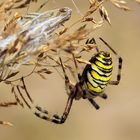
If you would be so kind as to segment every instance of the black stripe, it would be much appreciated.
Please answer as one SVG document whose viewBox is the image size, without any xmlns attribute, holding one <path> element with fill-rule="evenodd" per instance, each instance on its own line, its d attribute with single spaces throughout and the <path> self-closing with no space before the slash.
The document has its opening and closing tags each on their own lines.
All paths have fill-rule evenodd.
<svg viewBox="0 0 140 140">
<path fill-rule="evenodd" d="M 109 69 L 104 69 L 104 68 L 99 66 L 95 63 L 94 63 L 99 69 L 100 70 L 104 73 L 108 73 L 112 72 L 113 68 L 113 67 Z"/>
<path fill-rule="evenodd" d="M 107 62 L 109 61 L 112 62 L 112 58 L 110 57 L 109 59 L 103 58 L 102 59 Z M 100 57 L 100 56 L 99 55 L 99 57 Z"/>
<path fill-rule="evenodd" d="M 123 63 L 121 62 L 123 61 L 121 57 L 119 57 L 119 63 Z"/>
<path fill-rule="evenodd" d="M 39 111 L 43 113 L 48 114 L 48 111 L 43 109 L 39 106 L 34 107 Z"/>
<path fill-rule="evenodd" d="M 101 85 L 107 85 L 108 83 L 108 81 L 103 81 L 99 79 L 97 79 L 90 74 L 93 79 L 93 80 L 98 86 Z M 86 78 L 86 82 L 88 82 L 94 87 L 91 82 L 90 82 L 88 78 Z M 102 82 L 102 83 L 101 84 L 101 82 Z"/>
<path fill-rule="evenodd" d="M 105 62 L 100 61 L 96 56 L 96 58 L 95 62 L 98 61 L 103 64 L 108 66 L 112 64 L 112 61 L 107 61 L 107 59 L 100 58 Z"/>
<path fill-rule="evenodd" d="M 95 59 L 93 59 L 95 60 L 91 62 L 91 65 L 88 64 L 88 68 L 87 66 L 86 69 L 89 69 L 93 63 L 94 65 L 95 63 L 96 67 L 100 68 L 98 69 L 100 70 L 104 73 L 108 73 L 112 72 L 113 67 L 109 69 L 104 69 L 104 68 L 97 65 L 96 62 L 97 61 L 99 60 Z M 100 60 L 99 62 L 101 62 L 103 64 Z"/>
<path fill-rule="evenodd" d="M 52 122 L 57 124 L 61 124 L 61 121 L 53 119 L 52 118 Z M 62 123 L 63 123 L 63 122 L 62 121 Z"/>
<path fill-rule="evenodd" d="M 48 117 L 46 116 L 41 116 L 41 114 L 36 112 L 34 114 L 38 117 L 44 119 L 44 120 L 48 120 Z"/>
<path fill-rule="evenodd" d="M 102 89 L 106 88 L 104 87 L 98 86 Z M 107 86 L 107 85 L 106 84 L 106 86 Z"/>
<path fill-rule="evenodd" d="M 117 80 L 120 81 L 121 77 L 120 75 L 117 75 Z"/>
<path fill-rule="evenodd" d="M 99 73 L 94 69 L 90 68 L 89 71 L 92 76 L 91 71 L 93 71 L 97 72 L 97 73 L 99 76 L 107 78 L 108 77 L 112 75 L 111 71 L 109 76 L 104 75 L 109 73 L 110 72 L 105 72 L 101 71 L 104 73 L 103 75 Z"/>
<path fill-rule="evenodd" d="M 52 116 L 56 119 L 60 119 L 60 117 L 56 114 L 55 114 Z"/>
<path fill-rule="evenodd" d="M 98 85 L 107 85 L 108 84 L 108 81 L 102 81 L 94 78 L 93 80 L 94 80 L 94 82 L 96 82 Z M 102 82 L 101 84 L 100 82 Z M 96 80 L 96 81 L 95 81 Z M 104 83 L 105 82 L 105 83 Z"/>
<path fill-rule="evenodd" d="M 102 89 L 106 88 L 104 87 L 104 88 L 99 85 L 103 85 L 103 84 L 101 84 L 97 83 L 97 87 L 96 87 L 93 85 L 92 84 L 89 80 L 88 82 L 92 85 L 91 86 L 95 88 L 100 87 Z M 105 85 L 103 86 L 107 86 L 107 84 L 104 84 Z M 96 82 L 95 81 L 95 83 L 96 83 Z"/>
<path fill-rule="evenodd" d="M 98 62 L 99 62 L 106 66 L 109 66 L 113 63 L 110 64 L 104 63 L 97 59 L 96 58 L 95 65 L 97 61 Z"/>
<path fill-rule="evenodd" d="M 122 64 L 119 64 L 118 68 L 121 69 L 122 69 Z"/>
<path fill-rule="evenodd" d="M 104 81 L 100 79 L 97 79 L 91 75 L 93 79 L 97 80 L 101 82 L 108 82 L 110 80 Z M 99 84 L 101 85 L 102 84 L 98 83 Z M 90 72 L 90 74 L 91 74 L 91 73 Z M 96 81 L 96 83 L 97 83 L 97 82 Z"/>
<path fill-rule="evenodd" d="M 92 84 L 88 79 L 88 81 L 91 85 L 92 87 L 97 88 L 93 85 Z M 97 87 L 99 85 L 97 82 Z M 95 81 L 95 83 L 96 83 L 96 82 Z"/>
</svg>

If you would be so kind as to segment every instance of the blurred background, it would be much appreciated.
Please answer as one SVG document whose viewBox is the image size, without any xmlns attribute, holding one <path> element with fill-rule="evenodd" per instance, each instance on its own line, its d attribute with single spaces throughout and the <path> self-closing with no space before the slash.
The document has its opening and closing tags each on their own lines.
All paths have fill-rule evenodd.
<svg viewBox="0 0 140 140">
<path fill-rule="evenodd" d="M 4 120 L 12 122 L 15 125 L 12 127 L 8 127 L 0 125 L 0 139 L 3 140 L 23 140 L 27 139 L 36 140 L 101 140 L 140 140 L 140 93 L 139 89 L 140 83 L 140 62 L 139 64 L 140 56 L 140 5 L 130 0 L 129 5 L 132 10 L 128 12 L 118 9 L 108 2 L 106 2 L 105 6 L 108 11 L 111 21 L 112 25 L 110 27 L 106 22 L 103 27 L 96 31 L 93 35 L 102 37 L 122 56 L 123 60 L 122 80 L 118 86 L 107 86 L 106 92 L 109 98 L 106 100 L 96 99 L 97 103 L 101 106 L 100 110 L 95 110 L 87 101 L 83 100 L 77 101 L 73 103 L 72 109 L 68 118 L 65 124 L 61 125 L 56 125 L 52 123 L 44 121 L 34 116 L 27 108 L 23 109 L 20 106 L 7 108 L 0 108 L 0 120 Z M 64 82 L 57 72 L 47 77 L 47 81 L 39 79 L 41 78 L 35 75 L 28 79 L 28 87 L 30 92 L 34 99 L 48 110 L 53 113 L 53 112 L 61 114 L 65 106 L 66 101 L 67 97 L 64 87 Z M 60 7 L 66 6 L 72 8 L 73 12 L 71 21 L 67 22 L 67 25 L 80 18 L 80 16 L 73 4 L 71 0 L 51 0 L 48 4 L 43 10 L 54 9 Z M 0 86 L 0 102 L 6 101 L 14 99 L 7 87 L 2 84 Z M 88 8 L 88 1 L 84 0 L 75 0 L 78 8 L 83 14 Z M 38 4 L 34 4 L 30 7 L 29 11 L 34 11 L 39 5 L 44 0 L 40 0 Z M 114 74 L 113 78 L 115 78 L 115 72 Z"/>
</svg>

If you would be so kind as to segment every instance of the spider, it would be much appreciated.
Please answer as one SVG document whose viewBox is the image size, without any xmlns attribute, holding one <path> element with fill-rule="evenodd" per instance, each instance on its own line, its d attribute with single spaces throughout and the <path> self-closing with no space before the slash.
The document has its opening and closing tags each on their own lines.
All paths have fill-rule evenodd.
<svg viewBox="0 0 140 140">
<path fill-rule="evenodd" d="M 65 85 L 66 91 L 68 95 L 66 106 L 62 115 L 63 116 L 58 116 L 57 114 L 51 115 L 50 115 L 48 111 L 43 109 L 39 106 L 35 106 L 34 111 L 32 108 L 25 100 L 23 96 L 22 97 L 25 102 L 30 109 L 32 109 L 33 113 L 38 117 L 45 120 L 50 121 L 57 124 L 63 124 L 66 120 L 69 114 L 72 104 L 74 100 L 78 100 L 81 98 L 88 100 L 95 108 L 95 109 L 99 109 L 100 107 L 94 100 L 94 98 L 99 96 L 100 97 L 104 99 L 107 99 L 107 94 L 104 93 L 105 90 L 108 84 L 113 85 L 118 85 L 121 79 L 122 59 L 112 47 L 105 41 L 101 38 L 100 39 L 113 53 L 117 58 L 118 60 L 118 68 L 117 79 L 114 81 L 111 80 L 112 73 L 113 67 L 113 63 L 112 58 L 110 53 L 106 51 L 101 51 L 97 48 L 96 47 L 97 53 L 93 55 L 89 61 L 91 63 L 86 65 L 81 75 L 78 71 L 78 66 L 75 58 L 73 54 L 74 63 L 77 71 L 77 76 L 78 80 L 75 85 L 71 83 L 67 74 L 65 70 L 65 68 L 61 58 L 59 58 L 60 62 L 63 72 L 65 81 Z M 91 44 L 96 43 L 94 39 L 94 38 L 86 40 L 86 44 Z M 33 101 L 30 96 L 30 100 L 33 104 Z M 18 89 L 21 94 L 21 91 L 19 87 Z M 23 84 L 24 86 L 25 84 L 22 78 Z M 26 91 L 28 95 L 29 96 L 28 92 Z"/>
</svg>

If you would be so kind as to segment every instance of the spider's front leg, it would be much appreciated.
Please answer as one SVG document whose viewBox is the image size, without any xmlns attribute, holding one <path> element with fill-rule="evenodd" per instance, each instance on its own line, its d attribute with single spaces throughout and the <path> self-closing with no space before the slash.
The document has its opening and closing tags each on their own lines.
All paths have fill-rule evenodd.
<svg viewBox="0 0 140 140">
<path fill-rule="evenodd" d="M 34 114 L 38 117 L 45 120 L 50 121 L 57 124 L 61 124 L 65 122 L 67 118 L 71 108 L 73 101 L 74 97 L 75 99 L 76 89 L 78 88 L 76 88 L 71 84 L 67 75 L 64 68 L 61 58 L 60 59 L 60 64 L 61 64 L 64 75 L 65 83 L 66 91 L 67 91 L 69 96 L 68 97 L 67 101 L 66 106 L 62 115 L 63 116 L 56 115 L 58 114 L 51 115 L 48 111 L 44 109 L 40 106 L 36 105 L 38 106 L 34 105 L 34 104 L 27 90 L 24 80 L 22 78 L 22 82 L 24 87 L 24 91 L 26 94 L 29 100 L 32 105 L 29 104 L 29 102 L 27 102 L 22 93 L 23 89 L 22 89 L 19 87 L 17 87 L 18 90 L 21 97 L 24 101 L 28 107 L 30 109 L 31 109 Z"/>
<path fill-rule="evenodd" d="M 67 94 L 69 95 L 68 98 L 65 109 L 63 115 L 59 118 L 58 116 L 54 116 L 53 122 L 56 123 L 61 124 L 65 122 L 69 114 L 73 101 L 74 97 L 75 98 L 78 88 L 75 88 L 78 86 L 73 87 L 75 86 L 71 85 L 70 81 L 66 73 L 65 69 L 63 65 L 62 60 L 63 59 L 59 58 L 60 59 L 60 63 L 63 71 L 65 82 L 65 86 Z"/>
<path fill-rule="evenodd" d="M 22 89 L 19 87 L 18 89 L 20 93 L 22 96 L 21 96 L 24 101 L 30 110 L 38 117 L 44 120 L 52 122 L 57 124 L 61 124 L 64 123 L 67 118 L 71 108 L 73 101 L 73 100 L 75 96 L 74 92 L 68 96 L 68 98 L 64 112 L 62 115 L 63 116 L 56 115 L 58 114 L 51 115 L 47 110 L 43 109 L 43 107 L 36 105 L 33 104 L 31 105 L 27 102 L 23 96 Z"/>
<path fill-rule="evenodd" d="M 61 58 L 60 59 L 60 64 L 61 64 L 64 75 L 65 83 L 66 90 L 68 94 L 68 98 L 67 101 L 66 106 L 62 115 L 63 116 L 59 116 L 56 114 L 52 115 L 46 110 L 42 108 L 44 107 L 39 106 L 34 104 L 34 102 L 29 93 L 25 84 L 24 79 L 25 78 L 21 78 L 22 86 L 21 88 L 21 86 L 17 86 L 17 89 L 20 96 L 29 109 L 38 117 L 47 121 L 50 121 L 57 124 L 61 124 L 65 122 L 67 118 L 71 108 L 73 102 L 73 98 L 74 99 L 76 95 L 74 95 L 78 92 L 76 92 L 77 88 L 75 88 L 75 86 L 71 84 L 67 75 L 64 68 Z M 23 93 L 24 92 L 28 98 L 28 102 L 26 99 Z"/>
<path fill-rule="evenodd" d="M 36 106 L 37 111 L 34 112 L 35 115 L 40 118 L 45 120 L 50 121 L 57 124 L 61 124 L 65 122 L 69 114 L 73 101 L 73 100 L 75 96 L 76 95 L 72 93 L 69 97 L 68 95 L 68 98 L 65 109 L 62 115 L 63 116 L 56 115 L 58 114 L 50 115 L 47 110 L 45 110 L 41 107 L 40 106 Z"/>
<path fill-rule="evenodd" d="M 60 117 L 56 115 L 53 116 L 52 122 L 59 124 L 61 124 L 65 122 L 69 114 L 73 101 L 73 100 L 75 97 L 75 92 L 72 92 L 74 93 L 70 93 L 72 94 L 68 96 L 68 98 L 66 106 L 62 116 Z"/>
</svg>

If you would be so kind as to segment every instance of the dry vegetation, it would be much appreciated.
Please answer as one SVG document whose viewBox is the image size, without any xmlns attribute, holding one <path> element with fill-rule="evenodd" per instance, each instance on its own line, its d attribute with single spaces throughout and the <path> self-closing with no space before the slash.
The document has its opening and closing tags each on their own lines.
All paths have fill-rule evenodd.
<svg viewBox="0 0 140 140">
<path fill-rule="evenodd" d="M 42 18 L 39 17 L 39 13 L 35 15 L 21 15 L 17 12 L 22 8 L 26 8 L 33 2 L 39 2 L 36 0 L 7 0 L 0 3 L 1 23 L 4 23 L 1 29 L 0 37 L 1 41 L 0 48 L 0 82 L 8 85 L 11 87 L 11 91 L 15 97 L 15 101 L 9 102 L 0 103 L 0 107 L 7 107 L 20 104 L 18 105 L 24 106 L 23 101 L 28 105 L 21 92 L 25 92 L 32 102 L 33 102 L 27 89 L 24 79 L 34 74 L 38 74 L 41 78 L 46 79 L 47 75 L 52 73 L 51 68 L 57 68 L 61 67 L 59 60 L 59 56 L 63 59 L 64 63 L 64 67 L 68 69 L 73 73 L 74 71 L 72 67 L 69 62 L 73 62 L 72 54 L 74 54 L 75 58 L 77 62 L 86 64 L 90 62 L 84 60 L 83 56 L 85 52 L 89 52 L 93 49 L 95 49 L 97 45 L 96 43 L 91 44 L 87 44 L 83 43 L 88 39 L 88 36 L 98 28 L 101 28 L 105 20 L 111 25 L 111 19 L 109 18 L 109 14 L 104 6 L 104 0 L 87 0 L 90 4 L 89 8 L 82 18 L 76 21 L 71 25 L 67 27 L 64 26 L 65 21 L 70 19 L 70 15 L 71 13 L 64 15 L 65 11 L 63 9 L 50 12 L 49 18 L 54 18 L 59 15 L 63 17 L 65 16 L 69 18 L 65 19 L 65 18 L 60 22 L 56 21 L 57 23 L 52 29 L 48 29 L 47 25 L 43 24 L 45 29 L 41 28 L 37 29 L 40 24 L 36 24 L 45 22 L 46 15 Z M 109 1 L 118 8 L 122 9 L 126 11 L 130 10 L 129 6 L 125 0 L 107 0 Z M 29 74 L 18 76 L 20 72 L 20 68 L 23 64 L 28 67 L 32 65 L 33 69 Z M 101 15 L 101 20 L 97 21 L 94 16 L 95 13 Z M 9 122 L 0 121 L 0 124 L 12 125 Z M 47 4 L 47 0 L 38 8 L 40 9 Z M 36 40 L 36 36 L 37 32 L 39 35 L 41 40 Z M 34 50 L 32 46 L 36 43 L 38 44 Z M 33 23 L 35 18 L 39 18 L 36 21 L 38 23 Z M 13 9 L 18 11 L 15 13 L 13 13 Z M 140 3 L 140 0 L 136 0 L 136 2 Z M 76 7 L 79 11 L 80 11 L 80 7 Z M 77 28 L 73 32 L 73 27 Z M 29 28 L 34 24 L 33 28 Z M 25 19 L 23 24 L 22 21 L 23 19 Z"/>
</svg>

